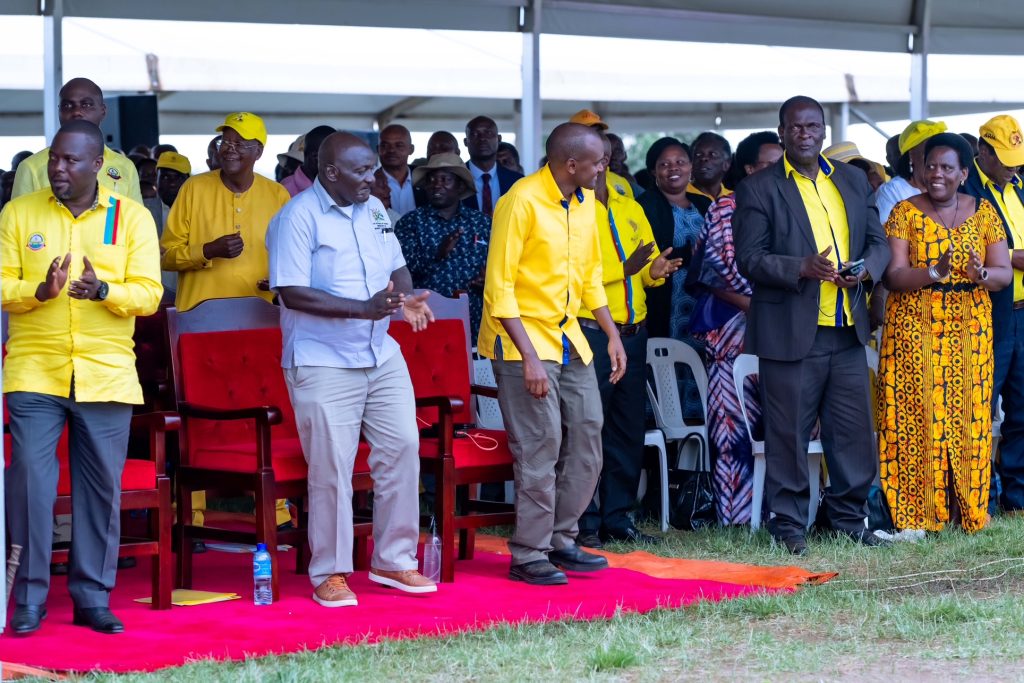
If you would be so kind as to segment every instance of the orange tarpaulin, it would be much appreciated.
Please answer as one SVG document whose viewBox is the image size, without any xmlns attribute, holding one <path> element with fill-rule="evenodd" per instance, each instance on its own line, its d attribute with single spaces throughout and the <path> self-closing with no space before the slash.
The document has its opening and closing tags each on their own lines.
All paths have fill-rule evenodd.
<svg viewBox="0 0 1024 683">
<path fill-rule="evenodd" d="M 587 551 L 601 555 L 607 558 L 611 567 L 634 570 L 656 578 L 710 580 L 733 584 L 793 589 L 806 584 L 822 584 L 838 576 L 836 572 L 815 573 L 795 566 L 761 566 L 713 561 L 661 557 L 645 551 L 637 551 L 621 554 L 600 550 L 587 549 Z M 507 539 L 493 536 L 477 535 L 475 548 L 482 551 L 509 555 Z"/>
</svg>

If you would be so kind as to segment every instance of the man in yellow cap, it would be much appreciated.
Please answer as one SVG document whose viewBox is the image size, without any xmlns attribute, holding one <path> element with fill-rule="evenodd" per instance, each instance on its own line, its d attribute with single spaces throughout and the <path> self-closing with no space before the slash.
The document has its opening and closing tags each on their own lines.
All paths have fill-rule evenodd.
<svg viewBox="0 0 1024 683">
<path fill-rule="evenodd" d="M 875 199 L 881 223 L 884 225 L 896 204 L 908 198 L 923 193 L 926 181 L 924 167 L 924 152 L 925 142 L 930 138 L 947 130 L 946 123 L 927 120 L 918 120 L 910 123 L 899 136 L 898 143 L 900 157 L 894 169 L 896 176 L 877 190 Z"/>
<path fill-rule="evenodd" d="M 576 123 L 590 127 L 604 134 L 609 128 L 608 124 L 604 122 L 598 114 L 588 109 L 582 109 L 574 114 L 569 120 L 570 123 Z M 607 180 L 611 188 L 619 195 L 627 197 L 630 199 L 635 199 L 634 190 L 628 179 L 617 173 L 609 169 L 606 173 Z"/>
<path fill-rule="evenodd" d="M 169 151 L 161 154 L 157 162 L 157 193 L 163 205 L 163 215 L 165 219 L 170 209 L 174 204 L 182 185 L 191 176 L 191 165 L 188 158 L 176 152 Z M 157 226 L 162 231 L 163 225 L 161 224 Z"/>
<path fill-rule="evenodd" d="M 88 121 L 99 126 L 107 113 L 102 91 L 97 84 L 87 78 L 72 78 L 62 88 L 59 94 L 58 117 L 62 126 L 70 121 L 79 119 Z M 103 165 L 98 175 L 99 185 L 143 204 L 137 171 L 134 164 L 125 156 L 105 146 L 103 152 Z M 48 171 L 49 146 L 28 158 L 18 165 L 12 192 L 12 199 L 49 186 Z"/>
<path fill-rule="evenodd" d="M 189 178 L 183 183 L 170 211 L 160 240 L 162 269 L 179 273 L 175 301 L 178 311 L 187 311 L 209 299 L 239 297 L 261 297 L 269 301 L 273 298 L 265 282 L 268 277 L 268 256 L 265 244 L 266 231 L 270 220 L 290 199 L 288 191 L 279 184 L 254 172 L 254 165 L 262 155 L 267 138 L 264 122 L 258 115 L 247 112 L 229 114 L 217 130 L 222 135 L 217 151 L 221 168 Z M 277 522 L 282 525 L 291 519 L 282 501 L 278 501 Z M 206 502 L 193 498 L 193 511 L 199 511 L 195 519 L 199 523 Z"/>
<path fill-rule="evenodd" d="M 1000 115 L 991 119 L 980 128 L 979 153 L 969 171 L 964 191 L 975 197 L 988 200 L 996 209 L 1003 221 L 1013 268 L 1013 285 L 998 292 L 991 292 L 995 363 L 993 397 L 1002 396 L 1005 416 L 1001 428 L 1000 455 L 997 470 L 1002 489 L 998 503 L 1007 511 L 1024 509 L 1024 188 L 1018 172 L 1024 164 L 1024 137 L 1017 121 L 1010 116 Z"/>
</svg>

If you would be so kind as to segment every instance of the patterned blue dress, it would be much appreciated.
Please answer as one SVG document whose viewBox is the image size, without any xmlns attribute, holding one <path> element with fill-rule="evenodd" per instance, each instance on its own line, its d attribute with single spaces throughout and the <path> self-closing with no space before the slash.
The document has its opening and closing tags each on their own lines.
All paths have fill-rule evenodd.
<svg viewBox="0 0 1024 683">
<path fill-rule="evenodd" d="M 688 330 L 690 320 L 696 300 L 686 290 L 687 268 L 682 268 L 671 276 L 670 285 L 672 289 L 669 328 L 671 337 L 684 342 L 693 347 L 699 353 L 703 353 L 703 344 L 692 337 Z M 674 224 L 673 251 L 678 251 L 678 247 L 695 246 L 704 224 L 704 219 L 698 210 L 692 205 L 685 209 L 672 205 Z M 698 423 L 705 417 L 696 383 L 688 371 L 683 371 L 680 377 L 680 389 L 682 401 L 683 414 L 685 421 Z"/>
</svg>

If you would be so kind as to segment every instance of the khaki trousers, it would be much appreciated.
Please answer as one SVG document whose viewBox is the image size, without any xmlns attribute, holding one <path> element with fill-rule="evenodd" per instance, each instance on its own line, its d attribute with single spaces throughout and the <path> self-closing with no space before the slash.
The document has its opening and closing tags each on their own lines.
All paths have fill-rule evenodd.
<svg viewBox="0 0 1024 683">
<path fill-rule="evenodd" d="M 417 569 L 416 553 L 419 534 L 419 435 L 416 420 L 414 395 L 405 359 L 398 353 L 378 368 L 348 369 L 321 367 L 297 367 L 284 370 L 308 471 L 310 564 L 308 573 L 314 587 L 335 573 L 349 574 L 353 569 L 352 472 L 361 432 L 371 446 L 369 462 L 374 483 L 373 535 L 375 542 L 371 563 L 374 568 L 389 571 Z"/>
<path fill-rule="evenodd" d="M 576 354 L 567 365 L 542 360 L 549 382 L 549 394 L 543 399 L 535 399 L 525 388 L 522 362 L 494 360 L 493 367 L 498 387 L 498 398 L 514 461 L 516 527 L 509 544 L 513 565 L 546 559 L 549 551 L 574 545 L 578 530 L 578 521 L 593 497 L 602 466 L 602 443 L 603 409 L 593 365 L 585 365 Z"/>
</svg>

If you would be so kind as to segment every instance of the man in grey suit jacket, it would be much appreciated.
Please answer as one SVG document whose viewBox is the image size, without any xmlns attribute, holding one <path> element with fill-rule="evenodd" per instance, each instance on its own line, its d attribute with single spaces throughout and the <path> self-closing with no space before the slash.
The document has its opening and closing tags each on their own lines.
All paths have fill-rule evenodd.
<svg viewBox="0 0 1024 683">
<path fill-rule="evenodd" d="M 805 554 L 809 488 L 806 452 L 810 434 L 819 419 L 831 487 L 823 502 L 831 528 L 869 546 L 881 542 L 864 528 L 867 494 L 879 467 L 869 400 L 869 381 L 864 348 L 870 336 L 864 279 L 880 280 L 891 255 L 875 208 L 867 201 L 871 190 L 862 171 L 820 155 L 825 132 L 824 115 L 819 103 L 808 97 L 793 97 L 781 106 L 779 132 L 786 154 L 775 166 L 745 179 L 736 189 L 737 207 L 732 223 L 740 271 L 755 285 L 746 332 L 746 351 L 759 356 L 767 465 L 765 495 L 770 510 L 769 531 L 794 554 Z M 862 268 L 852 275 L 841 275 L 843 267 L 863 259 Z"/>
</svg>

